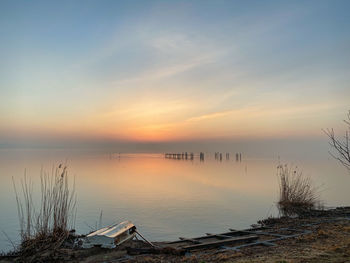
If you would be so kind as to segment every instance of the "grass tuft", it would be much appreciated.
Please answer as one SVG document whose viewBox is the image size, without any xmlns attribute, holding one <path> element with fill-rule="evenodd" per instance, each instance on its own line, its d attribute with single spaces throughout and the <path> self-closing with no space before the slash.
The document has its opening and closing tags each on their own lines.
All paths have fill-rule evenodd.
<svg viewBox="0 0 350 263">
<path fill-rule="evenodd" d="M 68 174 L 66 166 L 60 165 L 52 170 L 50 174 L 42 169 L 40 174 L 41 190 L 41 199 L 38 207 L 35 207 L 33 200 L 33 182 L 27 177 L 25 172 L 24 177 L 20 182 L 20 191 L 18 191 L 14 178 L 13 184 L 16 197 L 17 207 L 20 229 L 21 240 L 20 251 L 24 254 L 33 250 L 41 250 L 45 248 L 60 246 L 69 235 L 69 230 L 73 228 L 75 223 L 76 208 L 75 180 L 72 185 L 69 183 Z"/>
<path fill-rule="evenodd" d="M 289 216 L 300 215 L 311 210 L 315 209 L 320 203 L 319 198 L 317 194 L 317 190 L 312 184 L 310 178 L 303 176 L 302 172 L 296 167 L 292 169 L 292 168 L 287 165 L 279 165 L 277 169 L 278 170 L 279 184 L 280 192 L 279 201 L 277 205 L 280 212 L 283 216 Z"/>
</svg>

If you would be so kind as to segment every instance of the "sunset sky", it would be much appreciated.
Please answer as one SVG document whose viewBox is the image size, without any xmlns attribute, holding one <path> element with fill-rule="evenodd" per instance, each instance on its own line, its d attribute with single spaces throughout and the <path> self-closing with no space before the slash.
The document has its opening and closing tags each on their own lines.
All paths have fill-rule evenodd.
<svg viewBox="0 0 350 263">
<path fill-rule="evenodd" d="M 285 138 L 323 138 L 321 129 L 329 127 L 341 128 L 341 122 L 350 106 L 350 1 L 130 1 L 3 1 L 0 6 L 0 145 L 12 145 L 18 142 L 87 142 L 167 142 L 205 140 L 237 140 Z"/>
</svg>

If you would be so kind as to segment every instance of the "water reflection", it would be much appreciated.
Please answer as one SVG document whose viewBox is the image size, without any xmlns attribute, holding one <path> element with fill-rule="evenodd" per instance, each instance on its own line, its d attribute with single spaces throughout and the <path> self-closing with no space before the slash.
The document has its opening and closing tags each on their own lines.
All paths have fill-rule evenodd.
<svg viewBox="0 0 350 263">
<path fill-rule="evenodd" d="M 39 190 L 39 171 L 42 166 L 48 170 L 55 164 L 67 160 L 70 174 L 75 176 L 78 199 L 77 230 L 81 233 L 90 231 L 87 225 L 95 225 L 101 210 L 103 211 L 103 224 L 109 224 L 127 219 L 133 221 L 148 238 L 162 240 L 175 239 L 179 236 L 199 235 L 208 232 L 219 232 L 230 228 L 244 228 L 266 216 L 273 205 L 278 195 L 278 182 L 275 174 L 278 160 L 266 160 L 246 158 L 237 160 L 236 153 L 230 153 L 229 157 L 224 153 L 225 160 L 215 153 L 205 153 L 202 162 L 199 153 L 193 155 L 191 160 L 191 153 L 184 153 L 183 161 L 171 158 L 165 158 L 165 154 L 135 154 L 83 152 L 40 151 L 34 152 L 0 152 L 0 172 L 1 176 L 0 193 L 0 206 L 1 212 L 0 225 L 12 239 L 16 239 L 18 227 L 15 202 L 11 177 L 21 178 L 25 167 L 35 186 Z M 330 160 L 314 162 L 304 160 L 299 166 L 316 181 L 327 186 L 321 196 L 331 205 L 349 204 L 350 200 L 345 186 L 350 184 L 350 178 L 336 165 Z M 8 246 L 7 241 L 2 238 L 0 248 Z M 230 159 L 230 154 L 235 157 Z"/>
</svg>

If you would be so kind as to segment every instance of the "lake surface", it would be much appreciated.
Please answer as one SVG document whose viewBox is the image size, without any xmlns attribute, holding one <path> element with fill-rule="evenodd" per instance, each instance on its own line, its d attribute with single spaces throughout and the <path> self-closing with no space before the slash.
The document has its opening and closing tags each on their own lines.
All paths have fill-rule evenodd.
<svg viewBox="0 0 350 263">
<path fill-rule="evenodd" d="M 38 195 L 41 166 L 49 172 L 55 164 L 67 162 L 70 176 L 75 178 L 78 201 L 77 210 L 76 228 L 79 233 L 88 233 L 98 223 L 101 210 L 103 225 L 130 219 L 146 237 L 152 240 L 172 240 L 182 236 L 190 237 L 210 232 L 221 232 L 231 228 L 246 228 L 257 221 L 270 215 L 277 215 L 275 204 L 278 198 L 278 181 L 276 175 L 276 168 L 279 162 L 278 158 L 259 158 L 259 156 L 247 156 L 243 153 L 242 162 L 236 162 L 234 152 L 227 161 L 224 154 L 222 162 L 214 159 L 214 152 L 205 154 L 204 163 L 196 155 L 193 161 L 166 159 L 163 154 L 127 154 L 79 151 L 39 150 L 0 150 L 0 230 L 4 231 L 14 241 L 18 241 L 18 223 L 15 196 L 13 190 L 12 177 L 19 183 L 26 169 L 27 176 L 34 182 L 35 199 Z M 350 174 L 331 158 L 326 155 L 322 158 L 297 160 L 297 158 L 286 160 L 281 159 L 281 163 L 291 163 L 302 168 L 305 175 L 310 176 L 316 185 L 320 186 L 320 196 L 327 206 L 350 205 L 350 196 L 347 191 L 350 184 Z M 5 235 L 0 234 L 0 250 L 7 250 L 11 247 Z"/>
</svg>

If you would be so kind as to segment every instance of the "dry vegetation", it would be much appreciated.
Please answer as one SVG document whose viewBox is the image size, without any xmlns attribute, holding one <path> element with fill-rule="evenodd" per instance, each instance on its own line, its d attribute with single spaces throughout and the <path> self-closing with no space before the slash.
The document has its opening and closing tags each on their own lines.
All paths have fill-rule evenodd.
<svg viewBox="0 0 350 263">
<path fill-rule="evenodd" d="M 312 184 L 310 178 L 303 176 L 302 172 L 297 169 L 297 166 L 293 169 L 287 165 L 279 165 L 277 169 L 278 169 L 278 175 L 280 182 L 279 186 L 280 188 L 280 195 L 278 204 L 278 208 L 282 215 L 285 216 L 299 215 L 312 209 L 315 209 L 317 205 L 321 205 L 319 199 L 317 195 L 317 190 Z"/>
<path fill-rule="evenodd" d="M 51 249 L 60 246 L 69 235 L 69 231 L 74 225 L 76 210 L 76 203 L 75 184 L 70 185 L 66 166 L 59 165 L 56 169 L 52 169 L 51 173 L 47 173 L 43 169 L 40 176 L 41 182 L 41 199 L 38 207 L 35 206 L 33 200 L 33 183 L 25 174 L 20 184 L 20 191 L 18 191 L 15 181 L 13 181 L 16 197 L 21 238 L 21 244 L 19 250 L 20 254 L 24 256 L 33 254 L 46 249 Z"/>
<path fill-rule="evenodd" d="M 343 120 L 347 126 L 347 131 L 346 129 L 344 137 L 343 139 L 337 138 L 333 129 L 328 129 L 324 130 L 324 131 L 329 138 L 330 140 L 330 144 L 333 150 L 334 151 L 329 153 L 350 171 L 350 136 L 349 138 L 350 130 L 350 110 L 347 115 L 347 120 Z"/>
</svg>

